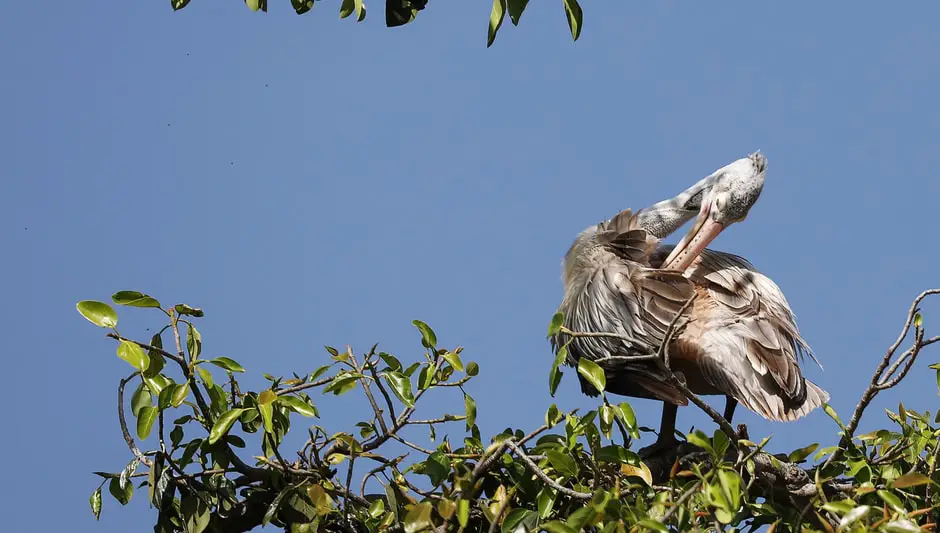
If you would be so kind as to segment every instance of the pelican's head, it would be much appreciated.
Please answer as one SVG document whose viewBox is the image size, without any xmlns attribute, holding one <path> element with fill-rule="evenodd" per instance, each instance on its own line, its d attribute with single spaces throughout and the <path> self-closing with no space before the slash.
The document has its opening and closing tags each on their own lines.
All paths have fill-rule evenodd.
<svg viewBox="0 0 940 533">
<path fill-rule="evenodd" d="M 718 234 L 729 226 L 745 219 L 751 207 L 756 203 L 764 183 L 767 158 L 759 152 L 755 152 L 728 165 L 719 169 L 703 180 L 707 183 L 699 208 L 699 213 L 692 227 L 676 246 L 663 263 L 662 268 L 684 271 Z"/>
</svg>

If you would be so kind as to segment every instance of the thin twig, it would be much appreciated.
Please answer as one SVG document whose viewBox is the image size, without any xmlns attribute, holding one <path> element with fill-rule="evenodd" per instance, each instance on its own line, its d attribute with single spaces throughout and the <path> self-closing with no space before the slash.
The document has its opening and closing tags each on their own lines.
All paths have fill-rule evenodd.
<svg viewBox="0 0 940 533">
<path fill-rule="evenodd" d="M 665 513 L 661 521 L 666 522 L 694 493 L 698 491 L 702 483 L 701 479 L 694 482 L 676 501 L 672 507 Z"/>
<path fill-rule="evenodd" d="M 388 407 L 391 420 L 396 420 L 397 418 L 395 411 L 394 405 L 387 390 L 380 380 L 376 370 L 374 362 L 369 362 L 368 368 L 376 384 L 384 398 Z"/>
<path fill-rule="evenodd" d="M 466 415 L 446 415 L 443 417 L 435 419 L 421 420 L 409 420 L 406 424 L 413 425 L 431 425 L 443 423 L 453 421 L 461 421 L 466 419 Z"/>
<path fill-rule="evenodd" d="M 910 307 L 907 316 L 900 333 L 894 343 L 890 346 L 873 374 L 869 385 L 863 393 L 847 426 L 842 439 L 842 446 L 848 446 L 859 424 L 864 411 L 879 391 L 878 387 L 884 372 L 895 353 L 906 337 L 912 326 L 921 301 L 928 296 L 940 293 L 940 288 L 925 290 L 915 298 Z M 914 343 L 918 350 L 925 345 Z M 831 459 L 838 455 L 838 451 L 829 457 Z"/>
<path fill-rule="evenodd" d="M 129 431 L 126 422 L 124 411 L 124 391 L 126 384 L 140 374 L 136 372 L 120 380 L 118 391 L 117 404 L 119 421 L 123 436 L 130 450 L 140 462 L 149 467 L 153 465 L 137 447 L 134 440 Z"/>
<path fill-rule="evenodd" d="M 301 391 L 312 388 L 324 385 L 330 383 L 335 378 L 331 377 L 328 377 L 312 382 L 298 385 L 278 390 L 276 393 L 279 396 Z"/>
<path fill-rule="evenodd" d="M 573 490 L 559 484 L 553 480 L 533 462 L 523 450 L 515 443 L 510 439 L 506 439 L 505 443 L 526 465 L 535 475 L 545 483 L 560 493 L 564 494 L 572 498 L 580 500 L 591 500 L 592 494 Z"/>
<path fill-rule="evenodd" d="M 369 379 L 362 374 L 363 367 L 360 367 L 351 348 L 352 347 L 347 347 L 347 352 L 355 369 L 361 376 L 359 380 L 375 414 L 380 427 L 383 433 L 387 433 L 388 431 L 383 412 L 379 407 L 372 393 L 369 382 Z M 368 362 L 368 357 L 366 357 L 366 362 Z"/>
</svg>

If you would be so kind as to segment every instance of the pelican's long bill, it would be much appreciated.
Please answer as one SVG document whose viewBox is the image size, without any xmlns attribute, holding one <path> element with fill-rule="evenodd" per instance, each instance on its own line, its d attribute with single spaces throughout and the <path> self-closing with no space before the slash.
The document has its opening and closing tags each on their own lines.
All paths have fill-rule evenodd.
<svg viewBox="0 0 940 533">
<path fill-rule="evenodd" d="M 693 226 L 675 247 L 662 264 L 661 268 L 672 270 L 684 271 L 725 228 L 723 224 L 717 222 L 710 217 L 710 210 L 711 202 L 703 201 L 699 214 Z"/>
</svg>

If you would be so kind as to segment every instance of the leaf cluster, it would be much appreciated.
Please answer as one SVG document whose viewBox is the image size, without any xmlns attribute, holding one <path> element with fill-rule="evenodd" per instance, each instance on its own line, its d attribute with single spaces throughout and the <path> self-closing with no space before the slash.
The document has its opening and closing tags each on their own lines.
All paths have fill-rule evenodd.
<svg viewBox="0 0 940 533">
<path fill-rule="evenodd" d="M 323 365 L 287 378 L 264 374 L 265 387 L 246 391 L 237 379 L 246 369 L 232 357 L 206 353 L 197 323 L 204 311 L 184 304 L 165 307 L 156 299 L 140 292 L 122 291 L 111 296 L 114 305 L 152 309 L 167 322 L 146 342 L 126 338 L 118 330 L 118 315 L 110 303 L 79 301 L 77 311 L 116 342 L 116 354 L 132 371 L 118 383 L 119 422 L 130 452 L 129 462 L 118 472 L 96 472 L 102 480 L 89 499 L 95 518 L 102 513 L 104 485 L 113 500 L 128 506 L 137 489 L 157 512 L 154 532 L 246 531 L 269 524 L 294 532 L 335 531 L 362 533 L 436 531 L 510 533 L 541 530 L 553 533 L 718 530 L 756 531 L 917 531 L 933 529 L 938 502 L 937 456 L 940 451 L 940 417 L 901 406 L 886 414 L 891 427 L 854 436 L 831 407 L 825 407 L 844 437 L 838 444 L 821 448 L 814 443 L 785 455 L 766 452 L 769 438 L 755 444 L 744 433 L 734 440 L 720 428 L 709 435 L 697 429 L 667 456 L 642 458 L 630 448 L 632 441 L 650 429 L 640 426 L 628 401 L 612 405 L 605 396 L 606 377 L 599 365 L 582 359 L 576 371 L 602 394 L 599 406 L 583 414 L 549 405 L 543 420 L 528 428 L 508 428 L 484 440 L 479 430 L 477 406 L 467 384 L 479 374 L 479 364 L 465 360 L 462 348 L 444 348 L 430 325 L 415 319 L 421 350 L 408 359 L 371 348 L 363 353 L 326 346 Z M 371 408 L 337 432 L 318 425 L 317 389 L 321 398 L 363 394 Z M 422 420 L 415 418 L 417 406 L 447 393 L 462 396 L 464 411 Z M 550 368 L 549 390 L 558 388 L 565 356 L 562 348 Z M 292 428 L 307 437 L 302 448 L 289 453 L 281 449 Z M 410 436 L 416 430 L 427 431 L 433 445 L 416 444 Z M 548 334 L 559 334 L 564 317 L 555 316 Z M 915 330 L 923 342 L 922 318 L 918 312 Z"/>
</svg>

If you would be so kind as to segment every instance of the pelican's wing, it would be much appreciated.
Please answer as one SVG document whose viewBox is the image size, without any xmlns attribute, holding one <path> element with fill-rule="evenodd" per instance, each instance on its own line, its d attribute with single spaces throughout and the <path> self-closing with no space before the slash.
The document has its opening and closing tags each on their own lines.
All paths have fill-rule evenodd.
<svg viewBox="0 0 940 533">
<path fill-rule="evenodd" d="M 573 339 L 568 348 L 568 364 L 575 366 L 581 357 L 597 360 L 612 356 L 646 355 L 656 353 L 671 321 L 694 292 L 694 284 L 679 273 L 649 268 L 648 257 L 656 248 L 659 241 L 637 226 L 635 216 L 627 209 L 609 221 L 598 226 L 596 237 L 597 247 L 587 252 L 566 282 L 565 297 L 559 309 L 565 316 L 565 326 L 574 331 L 616 333 L 619 337 L 581 337 Z M 666 385 L 655 363 L 615 361 L 601 364 L 608 376 L 608 391 L 624 395 L 655 398 L 683 405 L 688 402 L 678 391 Z M 587 394 L 596 396 L 596 391 L 582 381 L 582 390 Z"/>
<path fill-rule="evenodd" d="M 758 271 L 745 259 L 732 254 L 705 250 L 689 268 L 688 277 L 697 285 L 705 289 L 709 301 L 703 303 L 701 336 L 695 341 L 704 356 L 700 361 L 703 374 L 714 385 L 737 399 L 754 411 L 772 420 L 794 420 L 829 400 L 829 394 L 803 377 L 799 362 L 805 354 L 815 359 L 809 346 L 801 336 L 795 322 L 795 317 L 782 291 L 772 280 Z M 672 247 L 663 246 L 654 255 L 667 254 Z"/>
</svg>

